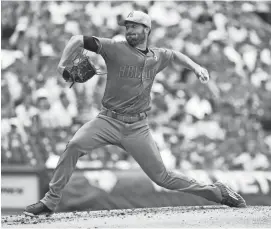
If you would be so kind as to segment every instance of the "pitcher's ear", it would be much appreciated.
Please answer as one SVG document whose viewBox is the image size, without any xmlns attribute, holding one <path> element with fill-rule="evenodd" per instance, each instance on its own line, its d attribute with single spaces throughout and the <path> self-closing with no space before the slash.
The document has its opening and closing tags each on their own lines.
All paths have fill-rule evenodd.
<svg viewBox="0 0 271 229">
<path fill-rule="evenodd" d="M 151 29 L 149 27 L 145 26 L 144 28 L 145 34 L 146 32 L 149 36 L 150 35 Z"/>
</svg>

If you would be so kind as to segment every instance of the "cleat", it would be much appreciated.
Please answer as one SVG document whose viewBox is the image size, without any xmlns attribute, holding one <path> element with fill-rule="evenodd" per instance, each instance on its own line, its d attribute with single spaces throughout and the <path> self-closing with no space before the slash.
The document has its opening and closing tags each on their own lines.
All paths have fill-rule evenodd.
<svg viewBox="0 0 271 229">
<path fill-rule="evenodd" d="M 213 184 L 216 185 L 220 190 L 222 194 L 222 199 L 221 204 L 226 205 L 230 207 L 245 208 L 247 207 L 246 202 L 243 198 L 243 197 L 226 185 L 220 182 L 217 182 Z"/>
<path fill-rule="evenodd" d="M 34 217 L 40 215 L 44 215 L 48 216 L 54 213 L 53 212 L 53 211 L 49 209 L 46 205 L 39 201 L 38 203 L 33 204 L 26 207 L 23 213 L 28 216 Z"/>
</svg>

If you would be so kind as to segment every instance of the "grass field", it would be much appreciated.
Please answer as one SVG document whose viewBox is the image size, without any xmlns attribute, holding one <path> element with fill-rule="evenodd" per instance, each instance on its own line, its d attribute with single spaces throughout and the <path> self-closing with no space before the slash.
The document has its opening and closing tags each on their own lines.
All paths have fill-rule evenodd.
<svg viewBox="0 0 271 229">
<path fill-rule="evenodd" d="M 220 228 L 271 228 L 271 206 L 250 206 L 247 208 L 242 209 L 225 207 L 226 206 L 194 206 L 192 207 L 175 207 L 153 208 L 143 208 L 119 210 L 88 211 L 82 212 L 56 213 L 48 217 L 44 216 L 34 217 L 27 217 L 23 215 L 18 215 L 2 216 L 1 220 L 2 228 Z"/>
</svg>

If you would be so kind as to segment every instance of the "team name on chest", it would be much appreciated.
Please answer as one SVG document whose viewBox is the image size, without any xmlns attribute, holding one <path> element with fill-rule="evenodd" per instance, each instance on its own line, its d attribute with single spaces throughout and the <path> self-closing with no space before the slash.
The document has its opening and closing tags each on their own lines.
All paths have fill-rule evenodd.
<svg viewBox="0 0 271 229">
<path fill-rule="evenodd" d="M 121 66 L 119 70 L 119 77 L 122 78 L 136 78 L 141 79 L 139 78 L 146 79 L 154 79 L 154 78 L 156 74 L 156 69 L 154 68 L 147 68 L 136 66 L 131 66 L 127 65 L 125 66 Z"/>
</svg>

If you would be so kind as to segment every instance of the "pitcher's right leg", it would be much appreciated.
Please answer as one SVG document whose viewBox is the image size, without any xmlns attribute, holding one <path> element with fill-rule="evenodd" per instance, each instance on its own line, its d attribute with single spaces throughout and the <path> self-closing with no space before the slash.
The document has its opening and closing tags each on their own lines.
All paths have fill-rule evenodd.
<svg viewBox="0 0 271 229">
<path fill-rule="evenodd" d="M 61 194 L 63 189 L 68 182 L 76 166 L 76 164 L 79 158 L 84 155 L 96 148 L 107 145 L 112 144 L 118 145 L 121 136 L 120 132 L 120 128 L 119 124 L 112 119 L 102 118 L 98 116 L 93 120 L 83 125 L 76 133 L 72 139 L 67 145 L 66 149 L 60 157 L 57 166 L 54 171 L 53 176 L 49 184 L 49 190 L 46 194 L 44 198 L 36 205 L 32 205 L 28 206 L 25 210 L 25 214 L 31 215 L 35 215 L 40 214 L 41 211 L 45 211 L 47 212 L 54 211 L 59 203 L 61 198 Z"/>
</svg>

